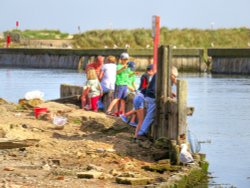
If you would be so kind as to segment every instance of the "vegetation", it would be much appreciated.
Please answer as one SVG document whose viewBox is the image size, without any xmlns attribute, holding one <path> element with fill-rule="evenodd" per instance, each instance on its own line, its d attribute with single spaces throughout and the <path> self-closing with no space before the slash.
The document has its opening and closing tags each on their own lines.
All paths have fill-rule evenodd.
<svg viewBox="0 0 250 188">
<path fill-rule="evenodd" d="M 49 40 L 56 39 L 65 39 L 70 35 L 67 33 L 63 33 L 58 30 L 23 30 L 25 31 L 17 30 L 14 30 L 10 31 L 4 32 L 5 37 L 8 34 L 6 33 L 10 33 L 12 40 L 13 41 L 18 42 L 22 39 L 35 39 L 46 40 L 51 39 Z"/>
<path fill-rule="evenodd" d="M 228 48 L 245 48 L 250 46 L 250 29 L 244 27 L 240 28 L 224 29 L 208 29 L 204 30 L 198 29 L 169 29 L 165 27 L 161 27 L 160 38 L 160 44 L 169 44 L 177 47 L 178 48 L 207 48 L 211 47 Z M 151 35 L 151 29 L 140 29 L 126 30 L 127 29 L 119 30 L 93 30 L 74 35 L 72 41 L 74 48 L 123 48 L 128 47 L 136 49 L 141 48 L 152 48 L 153 42 Z M 17 30 L 10 31 L 13 41 L 19 42 L 21 38 L 22 39 L 65 39 L 69 38 L 69 34 L 61 32 L 57 30 L 25 30 L 23 31 Z M 6 35 L 7 32 L 3 33 Z"/>
<path fill-rule="evenodd" d="M 240 48 L 249 47 L 250 41 L 250 29 L 248 28 L 219 29 L 215 30 L 207 29 L 208 30 L 194 29 L 173 29 L 171 30 L 162 26 L 160 34 L 160 44 L 169 44 L 177 47 L 178 48 L 198 48 L 221 47 L 225 47 Z M 133 30 L 98 30 L 88 31 L 79 35 L 74 35 L 74 46 L 80 48 L 101 48 L 105 47 L 113 48 L 115 44 L 120 48 L 124 48 L 127 44 L 132 48 L 144 48 L 153 46 L 153 42 L 151 36 L 151 29 L 135 29 Z"/>
</svg>

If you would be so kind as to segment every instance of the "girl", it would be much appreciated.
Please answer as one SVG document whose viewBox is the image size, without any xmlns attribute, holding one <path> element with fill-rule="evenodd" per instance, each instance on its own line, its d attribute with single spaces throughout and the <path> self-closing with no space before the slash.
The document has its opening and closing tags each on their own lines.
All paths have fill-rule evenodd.
<svg viewBox="0 0 250 188">
<path fill-rule="evenodd" d="M 100 96 L 102 96 L 102 88 L 99 81 L 98 80 L 95 69 L 91 68 L 87 71 L 87 80 L 83 90 L 81 101 L 82 101 L 82 108 L 86 109 L 87 110 L 92 110 L 96 112 L 97 112 L 98 108 L 97 107 L 97 102 Z M 87 108 L 85 108 L 86 102 L 86 95 L 90 99 L 91 107 Z"/>
</svg>

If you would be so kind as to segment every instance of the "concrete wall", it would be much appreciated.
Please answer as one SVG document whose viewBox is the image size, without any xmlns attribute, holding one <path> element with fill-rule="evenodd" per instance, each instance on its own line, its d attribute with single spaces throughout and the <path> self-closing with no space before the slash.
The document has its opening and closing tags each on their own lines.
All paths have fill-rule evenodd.
<svg viewBox="0 0 250 188">
<path fill-rule="evenodd" d="M 101 55 L 105 56 L 112 55 L 118 57 L 123 52 L 128 52 L 132 58 L 132 60 L 136 62 L 138 72 L 139 71 L 144 71 L 147 65 L 153 63 L 153 49 L 94 49 L 96 50 L 88 49 L 81 50 L 65 49 L 36 49 L 12 48 L 4 49 L 0 49 L 0 66 L 24 67 L 41 68 L 58 68 L 73 69 L 84 68 L 86 64 L 92 61 L 94 56 Z M 173 53 L 172 62 L 180 71 L 194 71 L 196 72 L 205 69 L 204 64 L 202 61 L 203 57 L 203 49 L 173 49 Z"/>
<path fill-rule="evenodd" d="M 212 73 L 219 74 L 235 74 L 250 75 L 250 49 L 208 49 L 208 55 L 212 57 Z"/>
</svg>

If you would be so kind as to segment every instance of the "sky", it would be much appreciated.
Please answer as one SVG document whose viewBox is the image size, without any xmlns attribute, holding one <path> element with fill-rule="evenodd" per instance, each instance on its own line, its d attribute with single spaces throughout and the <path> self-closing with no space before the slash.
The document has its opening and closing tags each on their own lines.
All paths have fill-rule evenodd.
<svg viewBox="0 0 250 188">
<path fill-rule="evenodd" d="M 16 28 L 16 21 L 19 21 L 19 29 L 24 30 L 29 29 L 33 30 L 46 29 L 57 29 L 63 32 L 74 34 L 79 32 L 79 27 L 81 32 L 98 29 L 129 29 L 144 28 L 148 29 L 152 28 L 152 16 L 156 15 L 160 16 L 160 25 L 172 29 L 176 28 L 180 29 L 187 28 L 211 29 L 225 28 L 250 27 L 250 18 L 249 14 L 250 0 L 170 0 L 93 0 L 72 0 L 68 1 L 64 0 L 1 0 L 0 7 L 0 32 L 10 30 Z"/>
</svg>

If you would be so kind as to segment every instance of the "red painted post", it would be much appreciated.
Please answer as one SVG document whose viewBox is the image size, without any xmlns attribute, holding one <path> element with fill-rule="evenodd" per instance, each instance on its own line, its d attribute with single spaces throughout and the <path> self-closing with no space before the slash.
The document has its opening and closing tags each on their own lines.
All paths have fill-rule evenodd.
<svg viewBox="0 0 250 188">
<path fill-rule="evenodd" d="M 152 36 L 154 40 L 154 53 L 153 62 L 155 71 L 158 71 L 155 69 L 157 69 L 158 53 L 158 48 L 160 37 L 160 16 L 153 16 L 152 21 Z"/>
<path fill-rule="evenodd" d="M 16 29 L 18 29 L 19 25 L 19 21 L 16 21 Z"/>
<path fill-rule="evenodd" d="M 10 34 L 7 34 L 6 43 L 6 48 L 8 48 L 9 47 L 11 42 L 11 38 Z"/>
</svg>

